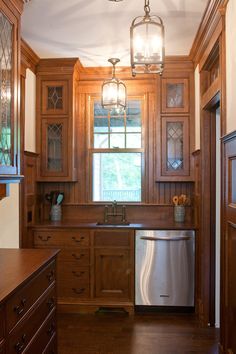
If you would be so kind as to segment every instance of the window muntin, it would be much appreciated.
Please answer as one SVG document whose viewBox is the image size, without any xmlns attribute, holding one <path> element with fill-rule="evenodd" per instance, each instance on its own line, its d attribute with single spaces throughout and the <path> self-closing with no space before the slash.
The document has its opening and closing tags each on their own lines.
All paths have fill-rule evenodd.
<svg viewBox="0 0 236 354">
<path fill-rule="evenodd" d="M 118 111 L 114 110 L 110 112 L 102 108 L 99 101 L 92 101 L 92 110 L 93 114 L 91 136 L 91 147 L 90 149 L 92 170 L 92 201 L 98 202 L 115 200 L 125 202 L 141 202 L 142 188 L 143 155 L 142 122 L 142 99 L 134 99 L 128 100 L 126 111 Z"/>
</svg>

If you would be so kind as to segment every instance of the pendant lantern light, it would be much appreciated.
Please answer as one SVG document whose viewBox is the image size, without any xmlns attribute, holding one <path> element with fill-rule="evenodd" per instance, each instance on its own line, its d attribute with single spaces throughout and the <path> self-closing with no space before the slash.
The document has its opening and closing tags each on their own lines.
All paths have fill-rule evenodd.
<svg viewBox="0 0 236 354">
<path fill-rule="evenodd" d="M 149 0 L 145 0 L 144 10 L 145 12 L 144 16 L 139 16 L 134 19 L 131 25 L 130 30 L 130 44 L 132 75 L 134 76 L 139 73 L 157 73 L 161 74 L 163 70 L 164 64 L 164 27 L 162 19 L 158 16 L 155 15 L 151 16 L 150 11 Z"/>
<path fill-rule="evenodd" d="M 112 72 L 112 78 L 103 82 L 102 89 L 102 101 L 101 103 L 103 108 L 110 110 L 115 109 L 125 109 L 126 107 L 126 87 L 124 83 L 117 78 L 115 76 L 115 66 L 120 60 L 116 58 L 111 58 L 107 61 L 109 62 L 113 65 Z"/>
</svg>

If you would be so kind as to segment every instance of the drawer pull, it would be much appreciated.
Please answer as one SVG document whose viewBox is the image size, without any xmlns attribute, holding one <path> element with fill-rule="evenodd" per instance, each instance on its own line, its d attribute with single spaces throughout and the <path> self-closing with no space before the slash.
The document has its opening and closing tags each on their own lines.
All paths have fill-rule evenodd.
<svg viewBox="0 0 236 354">
<path fill-rule="evenodd" d="M 83 236 L 82 236 L 78 239 L 74 236 L 73 235 L 72 239 L 74 242 L 79 243 L 83 241 L 85 237 Z"/>
<path fill-rule="evenodd" d="M 47 236 L 45 237 L 40 235 L 38 236 L 41 241 L 46 242 L 51 238 L 51 236 Z"/>
<path fill-rule="evenodd" d="M 47 303 L 47 304 L 50 311 L 55 305 L 55 298 L 53 297 L 49 299 Z"/>
<path fill-rule="evenodd" d="M 55 330 L 55 323 L 53 322 L 50 326 L 48 330 L 47 329 L 47 333 L 50 337 L 51 336 L 54 334 Z"/>
<path fill-rule="evenodd" d="M 77 277 L 81 277 L 86 273 L 83 271 L 78 272 L 76 271 L 72 271 L 72 274 Z"/>
<path fill-rule="evenodd" d="M 74 292 L 75 293 L 79 295 L 83 293 L 84 293 L 85 289 L 86 288 L 79 288 L 81 289 L 73 288 L 72 289 Z"/>
<path fill-rule="evenodd" d="M 25 298 L 20 301 L 20 305 L 14 307 L 14 312 L 16 312 L 18 316 L 19 315 L 20 315 L 24 312 L 25 308 L 26 300 Z"/>
<path fill-rule="evenodd" d="M 54 281 L 54 270 L 52 270 L 47 274 L 47 278 L 50 283 L 53 279 Z"/>
<path fill-rule="evenodd" d="M 86 255 L 84 254 L 77 255 L 73 253 L 72 256 L 77 260 L 83 259 L 82 258 Z"/>
<path fill-rule="evenodd" d="M 15 344 L 15 349 L 16 353 L 21 353 L 23 350 L 25 346 L 26 334 L 23 334 L 20 341 Z"/>
</svg>

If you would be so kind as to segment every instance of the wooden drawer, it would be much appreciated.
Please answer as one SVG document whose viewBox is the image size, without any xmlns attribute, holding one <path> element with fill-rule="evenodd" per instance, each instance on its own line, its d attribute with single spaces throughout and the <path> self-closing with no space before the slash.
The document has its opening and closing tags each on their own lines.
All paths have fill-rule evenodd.
<svg viewBox="0 0 236 354">
<path fill-rule="evenodd" d="M 5 336 L 4 318 L 4 310 L 3 306 L 0 306 L 0 343 L 1 341 Z"/>
<path fill-rule="evenodd" d="M 24 352 L 24 354 L 39 354 L 46 353 L 50 354 L 54 353 L 56 354 L 56 322 L 55 313 L 51 315 L 50 315 L 44 323 L 33 339 Z"/>
<path fill-rule="evenodd" d="M 56 273 L 55 266 L 55 261 L 53 261 L 44 269 L 29 282 L 15 293 L 12 297 L 10 297 L 6 304 L 7 331 L 8 333 L 28 311 L 34 304 L 37 300 L 45 291 L 49 286 L 55 282 L 55 277 Z"/>
<path fill-rule="evenodd" d="M 43 297 L 40 303 L 38 303 L 34 310 L 25 317 L 23 321 L 19 323 L 11 333 L 9 337 L 8 347 L 9 351 L 9 354 L 14 353 L 20 353 L 24 351 L 38 330 L 38 329 L 48 316 L 55 313 L 55 297 L 56 293 L 54 285 Z M 28 353 L 33 353 L 35 351 L 28 351 Z M 45 347 L 47 343 L 46 341 Z"/>
<path fill-rule="evenodd" d="M 69 264 L 59 265 L 58 269 L 57 282 L 66 282 L 67 280 L 78 281 L 81 283 L 88 283 L 90 278 L 89 275 L 90 275 L 89 268 L 90 267 L 78 267 L 76 264 L 72 263 L 67 263 Z"/>
<path fill-rule="evenodd" d="M 0 354 L 5 354 L 5 342 L 4 341 L 0 341 Z"/>
<path fill-rule="evenodd" d="M 97 247 L 130 247 L 130 236 L 132 235 L 132 231 L 126 230 L 96 230 L 98 231 L 94 231 L 94 246 Z"/>
<path fill-rule="evenodd" d="M 59 281 L 57 282 L 58 288 L 58 298 L 89 298 L 90 294 L 90 288 L 89 283 L 81 283 L 80 280 L 71 279 L 67 279 L 67 281 Z"/>
<path fill-rule="evenodd" d="M 50 247 L 68 248 L 73 247 L 89 247 L 89 230 L 77 230 L 69 229 L 67 230 L 50 230 L 34 231 L 34 246 L 42 248 L 43 247 L 47 248 Z"/>
<path fill-rule="evenodd" d="M 86 266 L 90 264 L 90 254 L 89 249 L 77 249 L 75 250 L 61 250 L 61 251 L 58 257 L 58 266 L 62 265 L 64 269 L 68 265 L 63 263 L 67 262 L 65 263 L 69 262 L 73 263 L 78 266 Z"/>
</svg>

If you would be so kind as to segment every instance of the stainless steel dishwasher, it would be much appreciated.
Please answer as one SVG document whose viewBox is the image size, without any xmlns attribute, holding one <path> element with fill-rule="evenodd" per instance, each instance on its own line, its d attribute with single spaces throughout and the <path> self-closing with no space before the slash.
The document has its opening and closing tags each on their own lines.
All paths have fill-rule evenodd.
<svg viewBox="0 0 236 354">
<path fill-rule="evenodd" d="M 190 230 L 183 231 L 145 230 L 136 230 L 135 261 L 135 305 L 166 306 L 175 306 L 194 307 L 194 284 L 195 242 L 194 231 Z"/>
</svg>

